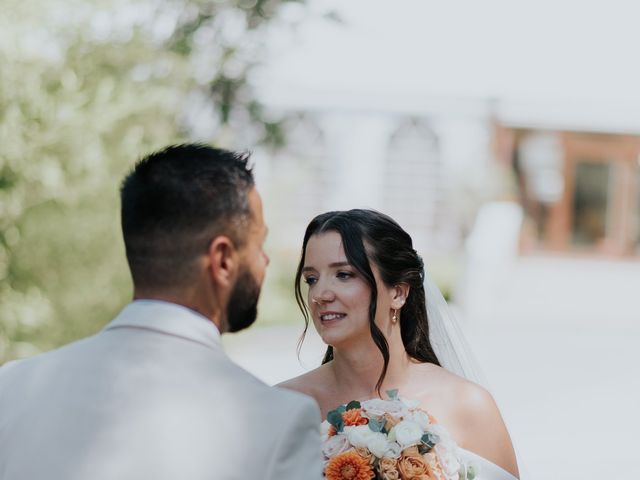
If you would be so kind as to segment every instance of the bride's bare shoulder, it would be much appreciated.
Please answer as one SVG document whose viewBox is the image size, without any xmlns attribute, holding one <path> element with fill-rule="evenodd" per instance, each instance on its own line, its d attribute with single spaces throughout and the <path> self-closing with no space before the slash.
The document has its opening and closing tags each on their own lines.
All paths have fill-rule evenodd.
<svg viewBox="0 0 640 480">
<path fill-rule="evenodd" d="M 326 388 L 327 378 L 327 370 L 325 365 L 323 365 L 301 375 L 282 382 L 276 385 L 278 387 L 285 388 L 303 393 L 312 397 L 318 399 Z"/>
<path fill-rule="evenodd" d="M 432 366 L 431 371 L 432 379 L 438 390 L 437 395 L 440 399 L 441 406 L 447 406 L 442 409 L 445 422 L 456 440 L 460 446 L 485 458 L 517 476 L 518 470 L 514 452 L 510 437 L 499 409 L 491 393 L 482 386 L 456 375 L 440 367 Z"/>
<path fill-rule="evenodd" d="M 440 399 L 445 400 L 448 405 L 457 404 L 470 396 L 474 398 L 482 397 L 484 393 L 489 393 L 480 386 L 441 367 L 437 365 L 429 363 L 415 363 L 412 368 L 412 373 L 409 378 L 409 384 L 417 386 L 423 386 L 417 394 L 420 397 L 427 397 L 429 400 Z"/>
<path fill-rule="evenodd" d="M 502 423 L 502 419 L 493 397 L 484 387 L 435 365 L 429 365 L 425 369 L 429 376 L 428 381 L 429 386 L 428 398 L 446 409 L 442 412 L 452 427 L 456 425 L 464 426 L 464 432 L 474 431 L 473 425 L 480 427 L 493 422 Z"/>
<path fill-rule="evenodd" d="M 487 413 L 487 410 L 496 407 L 491 394 L 482 386 L 455 374 L 439 366 L 430 365 L 435 385 L 442 390 L 441 394 L 446 397 L 449 404 L 455 407 L 458 412 L 467 412 L 471 414 Z"/>
</svg>

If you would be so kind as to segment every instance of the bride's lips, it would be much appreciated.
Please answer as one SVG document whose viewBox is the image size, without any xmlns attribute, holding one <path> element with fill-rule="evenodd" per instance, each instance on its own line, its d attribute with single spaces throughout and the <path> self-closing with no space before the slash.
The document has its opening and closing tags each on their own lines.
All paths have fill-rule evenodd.
<svg viewBox="0 0 640 480">
<path fill-rule="evenodd" d="M 346 317 L 346 313 L 331 311 L 324 311 L 319 313 L 320 322 L 324 325 L 330 324 L 338 322 Z"/>
</svg>

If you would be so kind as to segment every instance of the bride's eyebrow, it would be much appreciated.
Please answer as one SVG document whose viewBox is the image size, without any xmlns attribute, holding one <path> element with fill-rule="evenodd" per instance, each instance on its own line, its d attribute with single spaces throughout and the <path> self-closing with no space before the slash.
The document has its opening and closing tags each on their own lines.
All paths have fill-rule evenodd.
<svg viewBox="0 0 640 480">
<path fill-rule="evenodd" d="M 330 264 L 329 265 L 330 268 L 337 268 L 347 266 L 351 266 L 350 262 L 342 261 L 340 262 L 334 262 Z M 306 266 L 302 268 L 301 273 L 303 273 L 311 271 L 316 271 L 315 267 L 310 266 Z"/>
<path fill-rule="evenodd" d="M 347 266 L 351 266 L 352 265 L 348 262 L 342 261 L 344 262 L 334 262 L 330 264 L 329 265 L 330 268 L 334 268 Z"/>
</svg>

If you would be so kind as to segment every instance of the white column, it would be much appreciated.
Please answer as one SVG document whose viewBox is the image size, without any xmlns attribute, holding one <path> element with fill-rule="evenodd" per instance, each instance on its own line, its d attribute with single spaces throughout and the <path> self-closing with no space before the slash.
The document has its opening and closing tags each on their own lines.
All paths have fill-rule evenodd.
<svg viewBox="0 0 640 480">
<path fill-rule="evenodd" d="M 396 124 L 394 116 L 381 114 L 336 113 L 325 116 L 322 122 L 326 136 L 329 162 L 324 183 L 327 188 L 325 204 L 327 210 L 342 210 L 354 208 L 367 208 L 382 209 L 385 161 L 389 138 Z"/>
<path fill-rule="evenodd" d="M 492 142 L 492 133 L 490 119 L 484 116 L 462 117 L 445 117 L 438 118 L 433 125 L 440 143 L 440 150 L 447 178 L 454 185 L 461 181 L 471 182 L 481 189 L 485 186 L 491 170 L 492 160 L 491 146 Z"/>
<path fill-rule="evenodd" d="M 482 115 L 445 115 L 437 117 L 431 124 L 438 138 L 443 171 L 443 185 L 446 201 L 441 217 L 442 220 L 435 238 L 436 245 L 446 250 L 456 250 L 461 248 L 464 237 L 469 232 L 480 204 L 490 196 L 492 178 L 491 127 L 489 119 Z"/>
</svg>

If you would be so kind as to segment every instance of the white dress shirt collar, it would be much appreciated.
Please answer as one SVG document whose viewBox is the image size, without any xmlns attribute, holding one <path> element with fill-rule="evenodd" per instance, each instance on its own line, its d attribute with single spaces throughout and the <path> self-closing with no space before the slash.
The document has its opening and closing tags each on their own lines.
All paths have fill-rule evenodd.
<svg viewBox="0 0 640 480">
<path fill-rule="evenodd" d="M 137 328 L 151 330 L 191 340 L 209 347 L 221 347 L 221 338 L 219 330 L 212 321 L 199 313 L 184 306 L 169 302 L 157 300 L 136 300 L 126 306 L 115 319 L 106 326 L 105 331 L 117 328 Z"/>
</svg>

